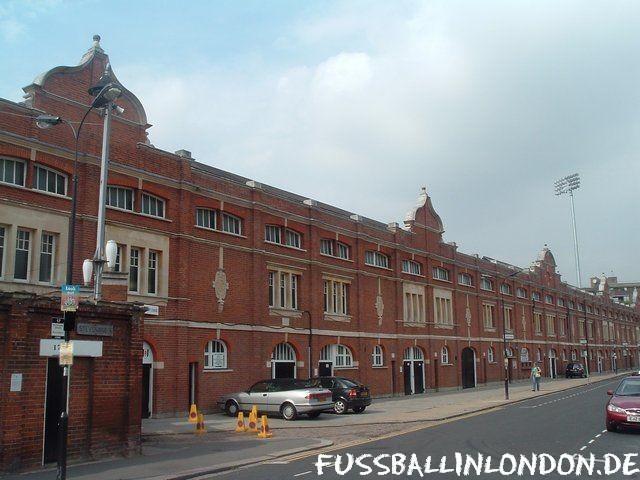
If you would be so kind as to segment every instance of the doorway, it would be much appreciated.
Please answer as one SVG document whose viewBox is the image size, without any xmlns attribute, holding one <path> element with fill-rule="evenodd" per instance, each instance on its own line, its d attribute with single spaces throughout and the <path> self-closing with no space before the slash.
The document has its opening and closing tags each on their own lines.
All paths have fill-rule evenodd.
<svg viewBox="0 0 640 480">
<path fill-rule="evenodd" d="M 58 422 L 61 414 L 64 408 L 62 396 L 63 388 L 63 367 L 59 366 L 58 357 L 48 358 L 47 367 L 47 377 L 45 407 L 45 423 L 44 442 L 43 463 L 45 464 L 57 461 L 58 439 Z"/>
<path fill-rule="evenodd" d="M 476 369 L 475 352 L 471 347 L 467 347 L 462 350 L 461 359 L 462 357 L 462 385 L 463 389 L 468 388 L 474 388 L 476 385 Z"/>
<path fill-rule="evenodd" d="M 324 360 L 319 362 L 319 376 L 333 376 L 333 363 L 329 361 L 324 361 Z"/>
<path fill-rule="evenodd" d="M 188 384 L 189 392 L 189 403 L 187 407 L 187 411 L 191 410 L 190 409 L 191 405 L 196 404 L 197 394 L 196 386 L 197 380 L 197 368 L 198 362 L 190 362 L 189 365 L 189 386 Z"/>
<path fill-rule="evenodd" d="M 554 379 L 557 378 L 557 362 L 556 353 L 555 349 L 551 349 L 549 352 L 549 369 L 550 377 Z"/>
<path fill-rule="evenodd" d="M 279 343 L 274 349 L 272 353 L 271 368 L 272 366 L 272 379 L 283 378 L 296 378 L 296 357 L 295 352 L 290 344 L 286 343 Z"/>
<path fill-rule="evenodd" d="M 150 346 L 147 342 L 143 342 L 143 358 L 141 402 L 141 418 L 150 418 L 152 413 L 153 391 L 153 353 Z"/>
<path fill-rule="evenodd" d="M 416 346 L 405 349 L 403 361 L 404 389 L 406 395 L 424 393 L 425 389 L 424 368 L 424 356 L 422 350 Z"/>
</svg>

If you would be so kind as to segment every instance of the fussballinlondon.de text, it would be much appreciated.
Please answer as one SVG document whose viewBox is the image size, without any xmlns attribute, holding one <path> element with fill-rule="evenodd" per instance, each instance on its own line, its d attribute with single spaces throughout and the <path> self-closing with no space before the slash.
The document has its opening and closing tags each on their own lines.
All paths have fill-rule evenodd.
<svg viewBox="0 0 640 480">
<path fill-rule="evenodd" d="M 429 456 L 420 458 L 415 454 L 407 455 L 400 453 L 375 455 L 365 454 L 355 456 L 351 454 L 339 455 L 319 454 L 315 464 L 318 476 L 330 469 L 341 475 L 351 473 L 363 476 L 371 474 L 375 476 L 408 476 L 423 477 L 427 475 L 454 473 L 458 476 L 465 477 L 471 475 L 536 475 L 547 475 L 553 473 L 569 476 L 584 477 L 596 474 L 601 476 L 614 475 L 634 475 L 640 472 L 640 468 L 636 468 L 637 453 L 624 454 L 622 457 L 607 453 L 599 460 L 592 454 L 588 456 L 563 454 L 558 457 L 543 453 L 539 454 L 519 455 L 505 454 L 499 457 L 480 454 L 472 455 L 455 452 L 452 458 L 444 456 L 438 458 Z"/>
</svg>

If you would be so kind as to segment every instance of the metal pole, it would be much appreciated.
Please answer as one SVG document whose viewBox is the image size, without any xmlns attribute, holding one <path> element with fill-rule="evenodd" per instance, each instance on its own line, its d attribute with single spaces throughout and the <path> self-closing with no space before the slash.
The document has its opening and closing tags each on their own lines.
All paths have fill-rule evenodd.
<svg viewBox="0 0 640 480">
<path fill-rule="evenodd" d="M 576 224 L 574 203 L 573 190 L 569 190 L 572 218 L 573 229 L 574 239 L 574 244 L 576 264 L 577 284 L 578 288 L 581 288 L 581 276 L 580 271 L 579 256 L 578 245 Z"/>
<path fill-rule="evenodd" d="M 101 170 L 99 200 L 98 219 L 96 249 L 93 261 L 95 270 L 94 298 L 96 302 L 101 300 L 102 292 L 102 275 L 104 263 L 105 215 L 106 209 L 106 199 L 108 175 L 109 157 L 109 146 L 111 115 L 112 103 L 110 102 L 105 106 L 106 118 L 105 116 L 102 149 Z"/>
<path fill-rule="evenodd" d="M 506 321 L 504 303 L 504 294 L 501 293 L 502 314 L 503 326 L 503 344 L 504 370 L 504 381 L 505 399 L 509 401 L 509 375 L 508 364 L 509 360 L 507 356 L 506 343 Z M 500 290 L 500 284 L 496 287 Z"/>
</svg>

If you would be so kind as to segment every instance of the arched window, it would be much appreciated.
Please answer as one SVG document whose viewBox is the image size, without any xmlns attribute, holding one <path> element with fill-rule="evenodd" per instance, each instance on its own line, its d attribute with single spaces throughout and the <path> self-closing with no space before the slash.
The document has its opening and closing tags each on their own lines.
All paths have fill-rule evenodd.
<svg viewBox="0 0 640 480">
<path fill-rule="evenodd" d="M 529 352 L 528 348 L 524 347 L 522 347 L 520 351 L 520 361 L 523 362 L 529 362 Z"/>
<path fill-rule="evenodd" d="M 295 362 L 296 360 L 295 352 L 294 351 L 290 344 L 286 343 L 280 343 L 274 348 L 273 355 L 273 360 L 280 361 L 291 361 Z"/>
<path fill-rule="evenodd" d="M 343 367 L 351 367 L 353 364 L 353 356 L 349 348 L 343 345 L 337 344 L 333 344 L 331 345 L 326 345 L 321 351 L 320 360 L 329 361 L 333 362 L 334 366 L 338 368 Z"/>
<path fill-rule="evenodd" d="M 571 359 L 572 361 L 576 361 L 577 359 L 577 354 L 576 350 L 572 350 L 571 353 Z"/>
<path fill-rule="evenodd" d="M 422 351 L 419 347 L 415 346 L 414 347 L 410 347 L 404 350 L 403 360 L 412 361 L 416 360 L 419 361 L 424 359 L 424 356 Z"/>
<path fill-rule="evenodd" d="M 495 351 L 493 347 L 489 347 L 487 353 L 487 359 L 489 363 L 494 363 L 495 361 Z"/>
<path fill-rule="evenodd" d="M 372 366 L 375 367 L 380 367 L 384 365 L 383 349 L 380 345 L 376 345 L 373 347 L 372 356 Z"/>
<path fill-rule="evenodd" d="M 540 349 L 541 348 L 538 348 L 536 354 L 536 361 L 539 362 L 541 361 L 542 357 L 542 353 Z"/>
<path fill-rule="evenodd" d="M 441 360 L 442 364 L 448 364 L 450 363 L 449 358 L 449 350 L 447 346 L 443 346 L 441 350 Z"/>
<path fill-rule="evenodd" d="M 204 370 L 227 369 L 227 352 L 226 345 L 221 340 L 211 340 L 206 345 L 204 353 Z"/>
</svg>

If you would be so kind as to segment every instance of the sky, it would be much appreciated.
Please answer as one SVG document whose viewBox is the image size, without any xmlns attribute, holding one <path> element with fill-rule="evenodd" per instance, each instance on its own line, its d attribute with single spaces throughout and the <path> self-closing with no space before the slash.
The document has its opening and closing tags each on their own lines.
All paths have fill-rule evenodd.
<svg viewBox="0 0 640 480">
<path fill-rule="evenodd" d="M 0 5 L 0 98 L 21 102 L 23 89 L 41 73 L 60 65 L 77 65 L 97 33 L 119 80 L 142 101 L 150 124 L 149 139 L 153 145 L 166 151 L 189 150 L 197 161 L 386 223 L 402 223 L 424 186 L 445 226 L 444 241 L 457 243 L 460 252 L 490 257 L 524 268 L 531 264 L 545 245 L 552 250 L 563 280 L 577 286 L 570 198 L 554 194 L 554 181 L 578 172 L 582 182 L 574 197 L 582 287 L 595 275 L 617 276 L 620 281 L 639 281 L 637 241 L 640 231 L 636 216 L 640 170 L 640 1 L 537 1 L 447 0 L 438 1 L 290 0 L 193 0 L 187 1 L 1 0 Z"/>
</svg>

